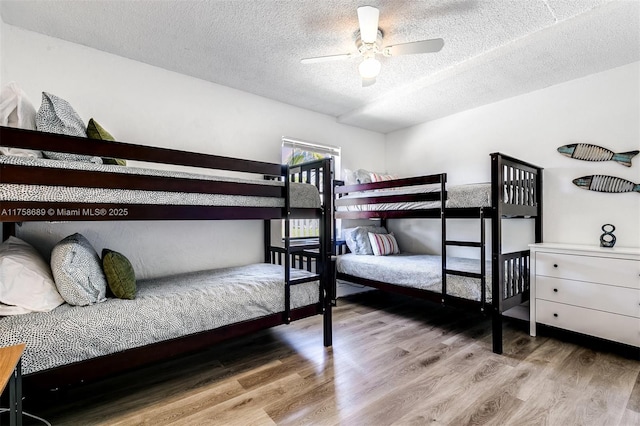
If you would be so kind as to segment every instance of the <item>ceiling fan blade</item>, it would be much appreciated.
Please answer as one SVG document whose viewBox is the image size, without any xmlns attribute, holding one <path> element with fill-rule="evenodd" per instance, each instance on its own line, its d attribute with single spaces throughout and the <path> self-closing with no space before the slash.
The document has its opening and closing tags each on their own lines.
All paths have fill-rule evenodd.
<svg viewBox="0 0 640 426">
<path fill-rule="evenodd" d="M 362 87 L 368 87 L 374 85 L 376 82 L 376 78 L 374 77 L 372 78 L 362 78 Z"/>
<path fill-rule="evenodd" d="M 444 45 L 444 40 L 440 38 L 434 39 L 412 42 L 390 46 L 384 48 L 383 53 L 387 56 L 395 56 L 411 54 L 432 53 L 440 51 Z"/>
<path fill-rule="evenodd" d="M 357 9 L 357 11 L 360 29 L 360 36 L 363 43 L 375 43 L 377 39 L 378 33 L 379 10 L 377 8 L 370 6 L 362 6 Z"/>
<path fill-rule="evenodd" d="M 347 59 L 353 56 L 350 52 L 349 54 L 342 54 L 325 56 L 308 58 L 301 59 L 300 63 L 304 64 L 307 64 L 325 62 L 338 60 Z"/>
</svg>

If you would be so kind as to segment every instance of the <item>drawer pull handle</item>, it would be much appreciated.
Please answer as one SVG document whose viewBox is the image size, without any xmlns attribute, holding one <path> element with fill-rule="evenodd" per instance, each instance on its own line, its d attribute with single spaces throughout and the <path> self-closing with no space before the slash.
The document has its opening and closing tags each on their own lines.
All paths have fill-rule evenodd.
<svg viewBox="0 0 640 426">
<path fill-rule="evenodd" d="M 552 290 L 557 293 L 559 291 L 557 290 L 559 289 L 555 288 Z"/>
<path fill-rule="evenodd" d="M 553 267 L 556 268 L 558 267 L 558 264 L 554 264 Z"/>
<path fill-rule="evenodd" d="M 552 315 L 557 318 L 559 316 L 557 315 L 559 314 L 555 313 Z"/>
</svg>

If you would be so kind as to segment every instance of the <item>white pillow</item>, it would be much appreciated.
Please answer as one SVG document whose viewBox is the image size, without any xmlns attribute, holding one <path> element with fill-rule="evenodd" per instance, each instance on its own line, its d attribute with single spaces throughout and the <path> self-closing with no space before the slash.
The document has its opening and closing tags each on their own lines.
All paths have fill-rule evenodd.
<svg viewBox="0 0 640 426">
<path fill-rule="evenodd" d="M 31 158 L 43 158 L 41 151 L 31 150 L 18 148 L 0 147 L 0 155 L 15 156 Z"/>
<path fill-rule="evenodd" d="M 105 301 L 107 282 L 102 267 L 101 261 L 97 253 L 90 243 L 83 235 L 76 233 L 61 240 L 53 249 L 51 255 L 51 267 L 57 289 L 66 302 L 71 305 L 84 306 Z"/>
<path fill-rule="evenodd" d="M 18 306 L 8 305 L 1 303 L 0 304 L 0 316 L 5 316 L 18 315 L 25 314 L 33 312 L 33 311 Z"/>
<path fill-rule="evenodd" d="M 347 186 L 350 185 L 354 185 L 358 184 L 356 172 L 346 168 L 344 169 L 343 170 L 343 180 Z"/>
<path fill-rule="evenodd" d="M 378 234 L 369 232 L 368 235 L 371 245 L 374 256 L 383 256 L 400 253 L 399 247 L 393 233 L 385 234 Z"/>
<path fill-rule="evenodd" d="M 53 309 L 64 302 L 57 290 L 49 267 L 37 251 L 29 244 L 15 237 L 10 237 L 0 245 L 0 302 L 7 306 L 0 306 L 0 315 L 10 315 L 35 311 L 45 312 Z"/>
<path fill-rule="evenodd" d="M 36 111 L 26 95 L 14 82 L 10 82 L 0 90 L 0 125 L 10 127 L 32 130 L 36 129 L 35 119 Z M 26 157 L 41 158 L 42 154 L 40 151 L 16 148 L 0 147 L 0 154 Z"/>
<path fill-rule="evenodd" d="M 19 88 L 15 82 L 10 82 L 0 90 L 0 125 L 31 130 L 36 130 L 36 120 L 35 122 L 36 110 L 24 92 Z"/>
</svg>

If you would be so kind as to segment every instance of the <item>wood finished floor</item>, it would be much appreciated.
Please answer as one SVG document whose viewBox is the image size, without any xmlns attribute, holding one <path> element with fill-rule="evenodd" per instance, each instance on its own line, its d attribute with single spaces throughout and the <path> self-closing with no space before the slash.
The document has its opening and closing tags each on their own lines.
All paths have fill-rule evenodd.
<svg viewBox="0 0 640 426">
<path fill-rule="evenodd" d="M 273 425 L 480 425 L 640 425 L 640 363 L 637 352 L 591 342 L 565 342 L 570 336 L 530 338 L 522 325 L 507 323 L 505 327 L 505 353 L 497 356 L 491 352 L 490 323 L 487 319 L 414 299 L 373 292 L 340 300 L 334 311 L 334 348 L 327 349 L 322 346 L 321 317 L 310 318 L 220 345 L 201 353 L 153 366 L 36 400 L 26 398 L 24 409 L 57 425 Z M 41 424 L 25 418 L 25 425 Z"/>
</svg>

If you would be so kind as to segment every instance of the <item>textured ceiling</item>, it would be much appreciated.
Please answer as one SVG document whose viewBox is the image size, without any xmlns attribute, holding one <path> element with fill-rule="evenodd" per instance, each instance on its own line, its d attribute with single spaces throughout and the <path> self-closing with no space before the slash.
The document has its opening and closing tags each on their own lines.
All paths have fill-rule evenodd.
<svg viewBox="0 0 640 426">
<path fill-rule="evenodd" d="M 287 103 L 334 116 L 340 122 L 384 133 L 640 60 L 640 0 L 393 0 L 389 1 L 317 0 L 272 0 L 148 1 L 142 0 L 26 1 L 0 0 L 0 14 L 5 23 Z M 300 58 L 355 52 L 354 34 L 358 27 L 356 7 L 367 4 L 378 7 L 385 45 L 442 37 L 446 46 L 438 53 L 382 58 L 382 70 L 375 85 L 363 88 L 357 71 L 358 59 L 302 65 Z"/>
</svg>

